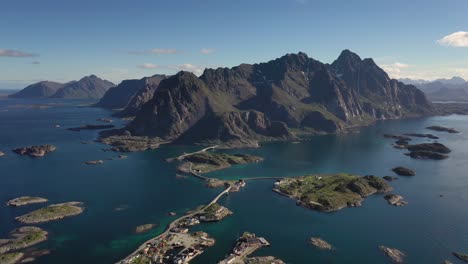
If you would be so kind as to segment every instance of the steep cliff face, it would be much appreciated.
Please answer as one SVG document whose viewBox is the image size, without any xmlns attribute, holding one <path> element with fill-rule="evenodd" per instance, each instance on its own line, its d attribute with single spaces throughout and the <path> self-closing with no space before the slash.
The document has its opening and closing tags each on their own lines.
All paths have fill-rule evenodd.
<svg viewBox="0 0 468 264">
<path fill-rule="evenodd" d="M 55 82 L 46 81 L 42 81 L 28 86 L 20 91 L 14 94 L 9 95 L 8 97 L 13 98 L 47 98 L 51 96 L 64 86 L 64 84 Z"/>
<path fill-rule="evenodd" d="M 244 143 L 252 141 L 294 137 L 290 131 L 324 132 L 329 133 L 338 131 L 350 126 L 365 124 L 380 119 L 397 118 L 432 113 L 432 107 L 422 92 L 413 87 L 392 79 L 370 59 L 361 60 L 359 56 L 346 49 L 332 65 L 325 64 L 310 58 L 304 53 L 286 55 L 270 62 L 251 65 L 245 64 L 232 68 L 207 69 L 199 78 L 190 73 L 183 72 L 162 81 L 151 99 L 137 113 L 135 119 L 126 129 L 135 135 L 144 135 L 157 136 L 165 139 L 191 143 L 198 142 L 239 142 Z"/>
<path fill-rule="evenodd" d="M 153 98 L 154 94 L 160 83 L 163 80 L 168 77 L 165 75 L 154 75 L 154 76 L 141 79 L 143 80 L 142 86 L 135 92 L 133 96 L 129 97 L 130 98 L 125 105 L 125 109 L 115 115 L 123 117 L 135 116 L 136 114 L 141 108 L 144 104 Z"/>
<path fill-rule="evenodd" d="M 111 82 L 101 79 L 94 75 L 90 75 L 82 78 L 78 81 L 74 81 L 66 84 L 53 95 L 50 98 L 78 99 L 99 99 L 105 94 L 107 90 L 115 85 Z"/>
<path fill-rule="evenodd" d="M 121 117 L 126 117 L 133 116 L 141 109 L 142 105 L 151 99 L 160 82 L 168 76 L 164 75 L 155 75 L 150 77 L 145 77 L 141 79 L 124 80 L 118 85 L 109 89 L 106 93 L 96 105 L 96 106 L 110 109 L 122 109 L 118 112 L 114 115 Z"/>
</svg>

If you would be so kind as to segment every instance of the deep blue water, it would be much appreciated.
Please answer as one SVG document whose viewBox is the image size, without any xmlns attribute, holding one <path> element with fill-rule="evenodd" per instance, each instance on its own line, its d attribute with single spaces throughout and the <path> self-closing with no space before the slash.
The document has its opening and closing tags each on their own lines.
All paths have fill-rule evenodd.
<svg viewBox="0 0 468 264">
<path fill-rule="evenodd" d="M 398 248 L 407 252 L 407 263 L 440 263 L 446 258 L 457 264 L 450 251 L 468 252 L 468 140 L 468 116 L 450 116 L 380 122 L 353 134 L 317 136 L 299 144 L 285 143 L 269 143 L 257 149 L 234 150 L 262 156 L 266 159 L 262 163 L 239 166 L 208 175 L 225 179 L 236 179 L 242 177 L 279 176 L 297 176 L 305 174 L 346 172 L 359 174 L 392 175 L 391 168 L 401 165 L 416 169 L 417 176 L 409 178 L 401 177 L 392 183 L 396 193 L 403 195 L 410 205 L 404 207 L 390 207 L 380 195 L 369 197 L 360 208 L 347 208 L 335 213 L 322 213 L 296 206 L 294 201 L 273 193 L 271 180 L 251 181 L 241 192 L 232 194 L 220 201 L 234 212 L 233 216 L 215 224 L 202 224 L 195 229 L 206 231 L 218 240 L 216 244 L 192 263 L 216 263 L 230 251 L 238 235 L 244 231 L 252 231 L 268 239 L 273 246 L 258 251 L 254 255 L 275 255 L 290 263 L 389 263 L 377 248 L 379 244 Z M 53 203 L 75 200 L 85 202 L 86 210 L 82 215 L 41 225 L 50 232 L 50 240 L 39 247 L 52 249 L 52 254 L 39 258 L 35 263 L 113 263 L 131 252 L 140 244 L 158 233 L 172 218 L 166 214 L 171 211 L 182 212 L 207 202 L 221 190 L 205 188 L 199 180 L 191 178 L 179 179 L 175 178 L 175 165 L 164 162 L 165 158 L 200 148 L 193 146 L 164 146 L 154 151 L 128 154 L 128 159 L 107 161 L 101 166 L 85 166 L 84 160 L 113 158 L 117 153 L 104 152 L 101 144 L 82 145 L 80 141 L 94 141 L 97 131 L 71 132 L 64 128 L 95 122 L 96 118 L 107 117 L 112 113 L 102 109 L 76 106 L 88 102 L 66 101 L 46 101 L 54 106 L 47 109 L 30 109 L 11 105 L 33 103 L 29 101 L 2 99 L 0 103 L 0 149 L 8 154 L 0 159 L 0 202 L 22 195 L 36 195 L 46 197 Z M 389 145 L 393 142 L 382 137 L 382 133 L 400 133 L 419 132 L 434 133 L 441 137 L 439 141 L 453 149 L 449 159 L 442 161 L 425 161 L 411 159 Z M 20 225 L 13 218 L 41 206 L 35 205 L 21 208 L 0 207 L 0 234 L 3 238 L 14 228 Z M 9 150 L 14 147 L 45 143 L 55 144 L 59 149 L 44 158 L 36 159 L 18 156 Z M 306 242 L 310 236 L 319 236 L 333 244 L 337 250 L 325 252 L 314 249 Z M 430 125 L 444 125 L 462 130 L 461 134 L 430 132 L 423 128 Z M 132 232 L 135 226 L 147 223 L 160 223 L 160 227 L 146 234 L 137 235 Z M 114 211 L 119 207 L 125 210 Z"/>
</svg>

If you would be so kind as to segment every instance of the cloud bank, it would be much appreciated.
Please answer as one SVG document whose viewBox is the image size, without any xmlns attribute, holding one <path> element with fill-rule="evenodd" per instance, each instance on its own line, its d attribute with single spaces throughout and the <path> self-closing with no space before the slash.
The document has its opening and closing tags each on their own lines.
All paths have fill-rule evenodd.
<svg viewBox="0 0 468 264">
<path fill-rule="evenodd" d="M 391 78 L 401 78 L 402 70 L 409 67 L 410 65 L 404 63 L 396 62 L 395 63 L 389 64 L 382 64 L 381 67 Z"/>
<path fill-rule="evenodd" d="M 0 57 L 19 57 L 17 58 L 26 57 L 34 57 L 38 55 L 32 53 L 15 50 L 5 49 L 0 49 Z"/>
<path fill-rule="evenodd" d="M 437 42 L 441 45 L 455 47 L 468 47 L 468 32 L 464 31 L 459 31 L 443 37 L 443 38 L 438 40 Z"/>
<path fill-rule="evenodd" d="M 159 66 L 155 64 L 151 63 L 144 63 L 140 65 L 137 65 L 138 68 L 147 69 L 154 69 L 159 68 Z"/>
<path fill-rule="evenodd" d="M 201 53 L 205 55 L 211 54 L 215 52 L 214 51 L 213 49 L 206 48 L 204 48 L 200 50 Z"/>
</svg>

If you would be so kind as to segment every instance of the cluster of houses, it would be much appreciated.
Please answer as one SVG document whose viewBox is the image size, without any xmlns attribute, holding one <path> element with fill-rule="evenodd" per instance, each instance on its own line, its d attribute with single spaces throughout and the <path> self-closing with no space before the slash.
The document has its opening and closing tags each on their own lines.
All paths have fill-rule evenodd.
<svg viewBox="0 0 468 264">
<path fill-rule="evenodd" d="M 232 252 L 226 259 L 222 260 L 219 264 L 227 264 L 234 263 L 237 259 L 246 257 L 252 253 L 256 250 L 261 247 L 270 246 L 269 242 L 263 237 L 256 237 L 255 234 L 248 233 L 244 233 L 240 239 L 237 242 Z"/>
</svg>

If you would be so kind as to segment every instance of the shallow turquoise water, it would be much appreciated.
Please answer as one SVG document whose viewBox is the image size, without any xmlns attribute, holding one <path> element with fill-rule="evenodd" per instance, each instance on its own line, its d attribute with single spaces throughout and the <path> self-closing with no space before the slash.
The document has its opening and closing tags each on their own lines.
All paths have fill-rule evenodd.
<svg viewBox="0 0 468 264">
<path fill-rule="evenodd" d="M 400 208 L 390 207 L 379 194 L 366 199 L 362 207 L 345 209 L 335 213 L 321 213 L 295 206 L 294 201 L 271 192 L 272 180 L 249 181 L 246 188 L 223 199 L 222 203 L 235 212 L 233 216 L 219 223 L 201 225 L 196 228 L 208 232 L 218 240 L 216 244 L 192 263 L 216 263 L 229 253 L 238 235 L 245 231 L 252 231 L 268 239 L 273 246 L 258 251 L 255 255 L 275 255 L 290 263 L 386 263 L 388 259 L 378 251 L 377 246 L 382 244 L 406 251 L 408 263 L 439 263 L 446 258 L 458 263 L 450 255 L 451 251 L 468 252 L 468 174 L 468 140 L 468 117 L 451 116 L 419 119 L 380 122 L 355 134 L 316 136 L 300 144 L 282 143 L 269 143 L 257 149 L 246 149 L 241 151 L 266 157 L 262 163 L 234 167 L 208 175 L 225 179 L 268 176 L 297 176 L 310 173 L 326 173 L 345 172 L 362 174 L 393 175 L 390 169 L 398 165 L 408 166 L 416 170 L 418 175 L 412 178 L 402 178 L 393 182 L 395 192 L 404 196 L 410 205 Z M 83 145 L 79 141 L 95 139 L 96 131 L 71 132 L 63 128 L 94 122 L 96 118 L 110 116 L 110 111 L 94 108 L 76 108 L 77 102 L 57 105 L 48 109 L 8 108 L 7 104 L 30 103 L 27 101 L 0 100 L 0 149 L 8 154 L 0 160 L 0 201 L 22 195 L 37 195 L 49 198 L 54 203 L 76 200 L 85 202 L 86 210 L 83 215 L 41 225 L 51 233 L 49 241 L 40 246 L 52 248 L 52 254 L 39 258 L 35 263 L 111 263 L 131 252 L 141 243 L 156 235 L 171 218 L 166 215 L 170 211 L 182 212 L 207 202 L 221 190 L 204 188 L 202 182 L 194 178 L 180 179 L 175 178 L 175 165 L 164 162 L 164 158 L 199 148 L 192 146 L 166 146 L 154 151 L 130 154 L 127 160 L 106 161 L 102 166 L 84 166 L 83 161 L 94 159 L 105 159 L 117 155 L 100 149 L 106 147 L 99 144 Z M 382 137 L 382 133 L 427 132 L 424 127 L 437 124 L 457 128 L 464 133 L 458 134 L 433 133 L 441 137 L 440 141 L 454 150 L 450 158 L 443 161 L 424 161 L 411 159 L 390 146 L 391 141 Z M 36 160 L 10 153 L 9 149 L 21 145 L 52 143 L 59 149 L 45 158 Z M 19 224 L 13 218 L 38 207 L 12 208 L 0 206 L 0 235 L 4 236 Z M 337 249 L 332 252 L 317 251 L 306 244 L 309 236 L 319 236 L 333 244 Z M 135 226 L 147 223 L 161 223 L 160 227 L 147 234 L 140 235 L 132 234 Z M 54 124 L 60 124 L 62 128 L 55 128 Z M 119 207 L 125 210 L 114 211 Z"/>
</svg>

